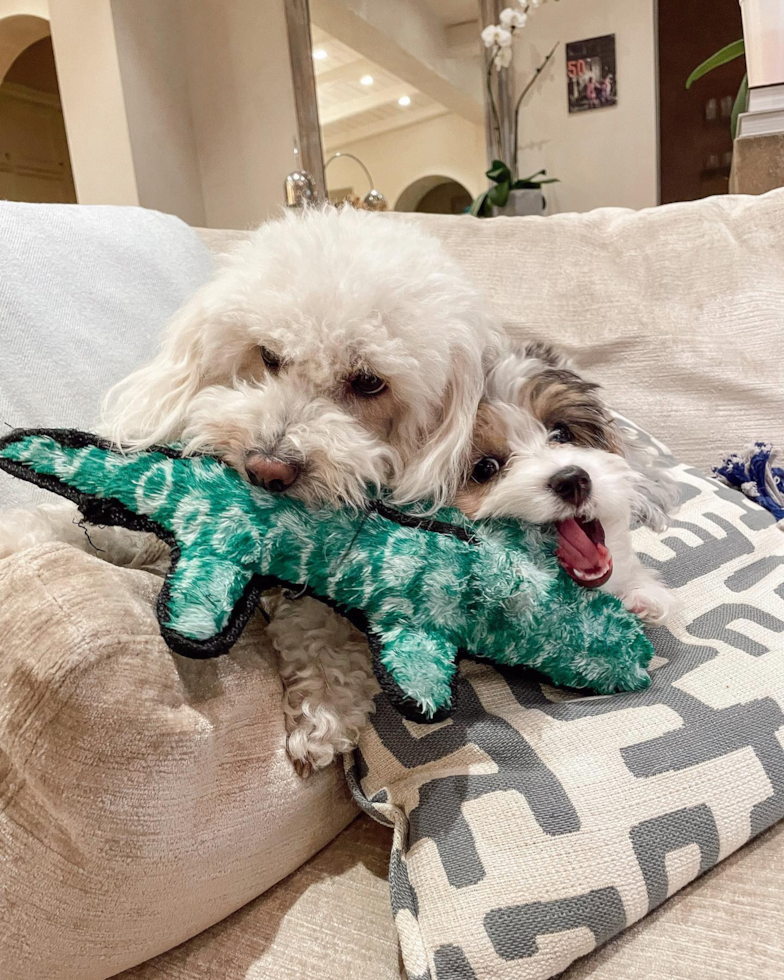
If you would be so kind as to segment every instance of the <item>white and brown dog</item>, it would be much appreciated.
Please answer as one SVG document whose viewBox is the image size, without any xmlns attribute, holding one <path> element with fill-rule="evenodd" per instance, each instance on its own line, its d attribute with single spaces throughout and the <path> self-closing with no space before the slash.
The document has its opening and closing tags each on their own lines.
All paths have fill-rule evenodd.
<svg viewBox="0 0 784 980">
<path fill-rule="evenodd" d="M 410 224 L 365 212 L 328 207 L 262 225 L 176 315 L 167 328 L 159 355 L 108 393 L 101 432 L 129 450 L 178 441 L 186 452 L 208 452 L 223 458 L 251 482 L 303 499 L 361 506 L 369 485 L 388 485 L 399 501 L 450 499 L 457 490 L 469 458 L 475 417 L 483 388 L 483 352 L 497 342 L 485 303 L 437 241 Z M 279 657 L 291 756 L 301 770 L 328 765 L 336 753 L 352 747 L 371 707 L 376 685 L 368 669 L 365 640 L 326 607 L 308 598 L 294 602 L 280 595 L 272 603 L 273 619 L 268 631 Z M 0 556 L 49 540 L 66 540 L 87 551 L 94 543 L 113 563 L 153 568 L 161 552 L 159 543 L 120 529 L 91 529 L 89 540 L 74 522 L 74 510 L 57 502 L 0 518 Z"/>
<path fill-rule="evenodd" d="M 553 523 L 557 527 L 559 563 L 573 580 L 586 587 L 597 587 L 617 595 L 628 608 L 650 624 L 663 624 L 674 606 L 674 597 L 634 553 L 630 528 L 636 520 L 662 531 L 678 498 L 676 485 L 634 443 L 629 432 L 616 422 L 597 393 L 598 386 L 581 378 L 566 360 L 544 344 L 532 344 L 502 355 L 488 372 L 485 397 L 477 415 L 471 473 L 456 497 L 456 505 L 471 517 L 511 517 L 533 523 Z"/>
</svg>

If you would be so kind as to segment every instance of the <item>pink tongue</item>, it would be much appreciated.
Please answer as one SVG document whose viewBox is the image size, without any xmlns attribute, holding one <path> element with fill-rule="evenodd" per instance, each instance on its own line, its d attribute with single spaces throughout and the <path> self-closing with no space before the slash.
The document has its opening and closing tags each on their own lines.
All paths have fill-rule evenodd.
<svg viewBox="0 0 784 980">
<path fill-rule="evenodd" d="M 609 552 L 603 544 L 597 544 L 592 541 L 574 518 L 559 522 L 558 529 L 559 545 L 557 551 L 559 559 L 573 568 L 586 572 L 594 571 L 606 565 Z"/>
</svg>

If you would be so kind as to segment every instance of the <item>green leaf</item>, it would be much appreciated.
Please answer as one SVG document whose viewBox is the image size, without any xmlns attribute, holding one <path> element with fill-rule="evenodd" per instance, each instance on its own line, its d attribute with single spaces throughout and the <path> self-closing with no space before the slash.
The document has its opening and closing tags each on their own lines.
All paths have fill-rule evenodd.
<svg viewBox="0 0 784 980">
<path fill-rule="evenodd" d="M 744 73 L 733 107 L 731 115 L 731 130 L 732 138 L 735 139 L 737 132 L 738 118 L 741 113 L 746 111 L 748 92 L 748 77 Z"/>
<path fill-rule="evenodd" d="M 486 200 L 490 191 L 485 191 L 474 200 L 471 206 L 469 214 L 478 217 L 486 216 Z"/>
<path fill-rule="evenodd" d="M 511 185 L 511 189 L 539 189 L 544 185 L 560 182 L 558 178 L 552 178 L 536 179 L 537 175 L 533 175 L 533 177 L 531 178 L 520 179 Z M 541 171 L 538 173 L 544 173 L 547 171 Z"/>
<path fill-rule="evenodd" d="M 507 183 L 511 181 L 512 177 L 511 172 L 506 164 L 499 160 L 494 160 L 490 169 L 486 172 L 486 176 L 493 181 L 497 183 Z"/>
<path fill-rule="evenodd" d="M 686 88 L 689 89 L 695 81 L 716 68 L 721 66 L 745 54 L 745 47 L 743 38 L 726 46 L 707 59 L 694 69 L 686 81 Z"/>
<path fill-rule="evenodd" d="M 542 169 L 525 178 L 520 179 L 524 182 L 535 182 L 537 178 L 541 175 L 546 175 L 546 169 Z"/>
<path fill-rule="evenodd" d="M 509 182 L 506 182 L 498 184 L 489 190 L 487 197 L 488 204 L 499 207 L 503 207 L 508 201 L 510 190 L 510 186 Z"/>
</svg>

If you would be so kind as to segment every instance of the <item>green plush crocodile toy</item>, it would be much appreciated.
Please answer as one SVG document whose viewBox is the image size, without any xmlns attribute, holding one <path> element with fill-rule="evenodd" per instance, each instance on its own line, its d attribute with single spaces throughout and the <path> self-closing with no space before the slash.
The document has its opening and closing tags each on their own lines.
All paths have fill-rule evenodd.
<svg viewBox="0 0 784 980">
<path fill-rule="evenodd" d="M 163 637 L 172 650 L 186 657 L 207 658 L 225 654 L 238 638 L 265 590 L 281 584 L 329 603 L 366 633 L 373 655 L 374 668 L 384 690 L 410 718 L 433 721 L 445 717 L 453 706 L 458 654 L 474 655 L 504 665 L 528 665 L 560 684 L 605 693 L 642 689 L 650 683 L 646 669 L 653 652 L 639 622 L 614 596 L 578 586 L 557 566 L 552 536 L 537 527 L 506 520 L 471 522 L 456 510 L 440 510 L 435 518 L 392 509 L 381 499 L 371 500 L 365 510 L 306 505 L 298 500 L 248 485 L 233 468 L 210 456 L 182 457 L 166 446 L 127 455 L 93 435 L 72 430 L 14 430 L 0 441 L 0 468 L 73 501 L 90 523 L 116 525 L 156 534 L 171 547 L 172 563 L 159 597 L 158 616 Z"/>
</svg>

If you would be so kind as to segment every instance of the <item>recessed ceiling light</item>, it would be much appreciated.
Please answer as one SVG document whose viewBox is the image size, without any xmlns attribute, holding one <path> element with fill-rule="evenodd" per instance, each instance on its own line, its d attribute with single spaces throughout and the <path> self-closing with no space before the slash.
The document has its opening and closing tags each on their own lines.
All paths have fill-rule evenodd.
<svg viewBox="0 0 784 980">
<path fill-rule="evenodd" d="M 314 50 L 312 55 L 315 60 L 322 60 L 327 58 L 328 54 L 326 50 L 322 48 L 318 48 Z"/>
<path fill-rule="evenodd" d="M 400 97 L 398 101 L 399 105 L 404 107 L 409 106 L 411 102 L 411 98 L 405 94 L 404 96 Z"/>
<path fill-rule="evenodd" d="M 360 84 L 367 86 L 372 85 L 374 81 L 373 76 L 366 74 L 360 78 Z"/>
</svg>

